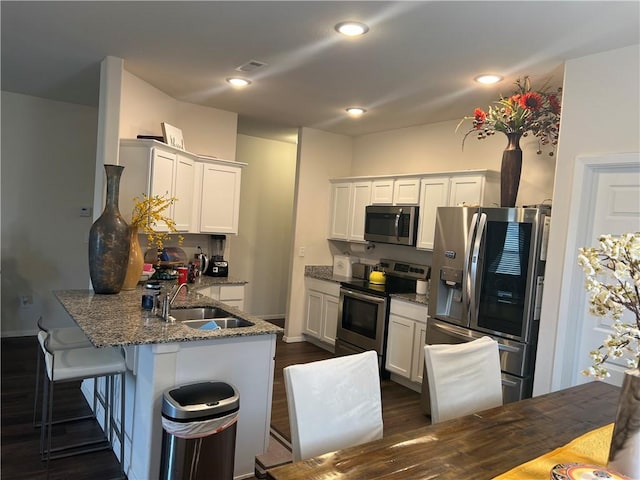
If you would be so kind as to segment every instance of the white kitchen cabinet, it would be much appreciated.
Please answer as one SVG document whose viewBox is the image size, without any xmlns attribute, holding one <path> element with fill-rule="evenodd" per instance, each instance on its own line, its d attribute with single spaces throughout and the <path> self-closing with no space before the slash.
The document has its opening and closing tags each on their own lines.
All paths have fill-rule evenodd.
<svg viewBox="0 0 640 480">
<path fill-rule="evenodd" d="M 134 203 L 132 198 L 139 197 L 144 193 L 151 196 L 155 195 L 178 198 L 166 214 L 174 220 L 178 232 L 233 234 L 238 234 L 241 170 L 247 164 L 227 160 L 203 158 L 196 155 L 153 140 L 123 139 L 120 142 L 120 164 L 125 167 L 120 184 L 120 210 L 126 219 L 130 219 Z M 158 224 L 156 230 L 167 231 L 166 225 Z"/>
<path fill-rule="evenodd" d="M 200 192 L 198 208 L 198 220 L 195 233 L 225 233 L 238 234 L 241 178 L 241 165 L 236 165 L 199 162 L 197 177 L 200 186 L 195 190 Z"/>
<path fill-rule="evenodd" d="M 372 181 L 372 187 L 371 204 L 390 205 L 418 205 L 420 196 L 420 178 L 397 178 L 395 179 L 380 179 Z"/>
<path fill-rule="evenodd" d="M 331 184 L 331 212 L 329 234 L 329 239 L 357 242 L 364 242 L 364 234 L 365 212 L 366 206 L 370 204 L 371 200 L 372 181 L 358 181 L 356 182 L 337 182 Z"/>
<path fill-rule="evenodd" d="M 307 277 L 305 280 L 306 290 L 304 332 L 309 340 L 318 340 L 321 342 L 312 342 L 328 350 L 332 351 L 327 345 L 332 346 L 335 344 L 338 316 L 339 289 L 340 285 L 335 282 L 316 279 Z"/>
<path fill-rule="evenodd" d="M 426 323 L 428 314 L 427 305 L 391 298 L 385 368 L 392 373 L 392 381 L 394 378 L 394 374 L 403 379 L 409 380 L 403 384 L 419 392 L 424 366 L 424 353 L 423 348 L 425 344 Z"/>
<path fill-rule="evenodd" d="M 378 205 L 385 205 L 383 204 L 391 205 L 393 202 L 393 193 L 394 179 L 382 179 L 380 180 L 374 180 L 372 183 L 372 187 L 371 204 Z"/>
<path fill-rule="evenodd" d="M 198 290 L 199 293 L 236 308 L 240 310 L 244 310 L 244 285 L 215 285 L 207 287 Z"/>
<path fill-rule="evenodd" d="M 168 198 L 175 197 L 176 201 L 164 214 L 173 219 L 177 230 L 181 232 L 189 231 L 191 224 L 193 201 L 193 187 L 195 167 L 195 160 L 188 155 L 180 153 L 168 146 L 164 147 L 158 142 L 147 142 L 132 140 L 122 140 L 120 146 L 120 165 L 124 167 L 120 183 L 119 202 L 120 211 L 126 219 L 130 220 L 134 205 L 134 197 L 141 198 L 143 194 Z M 159 221 L 155 228 L 160 231 L 167 231 L 167 226 Z"/>
<path fill-rule="evenodd" d="M 435 232 L 436 212 L 439 206 L 459 206 L 464 204 L 471 205 L 494 206 L 499 205 L 499 181 L 496 172 L 485 171 L 463 174 L 440 176 L 429 176 L 421 179 L 421 193 L 417 247 L 419 249 L 432 250 Z"/>
</svg>

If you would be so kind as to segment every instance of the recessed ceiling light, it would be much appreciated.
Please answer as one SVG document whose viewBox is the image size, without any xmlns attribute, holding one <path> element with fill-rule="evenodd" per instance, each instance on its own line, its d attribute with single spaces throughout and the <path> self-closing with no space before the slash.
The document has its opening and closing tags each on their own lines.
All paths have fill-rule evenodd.
<svg viewBox="0 0 640 480">
<path fill-rule="evenodd" d="M 251 84 L 251 81 L 247 79 L 240 77 L 230 77 L 226 79 L 227 83 L 228 83 L 235 87 L 243 87 L 247 86 Z"/>
<path fill-rule="evenodd" d="M 344 35 L 349 36 L 357 36 L 362 35 L 368 32 L 369 28 L 366 24 L 360 22 L 350 21 L 344 21 L 346 22 L 341 22 L 335 25 L 335 30 Z"/>
<path fill-rule="evenodd" d="M 346 109 L 346 112 L 350 115 L 356 117 L 360 116 L 366 112 L 366 109 L 359 107 L 350 107 Z"/>
<path fill-rule="evenodd" d="M 475 77 L 474 80 L 479 83 L 486 84 L 494 84 L 499 82 L 503 80 L 503 77 L 499 75 L 493 74 L 483 74 Z"/>
</svg>

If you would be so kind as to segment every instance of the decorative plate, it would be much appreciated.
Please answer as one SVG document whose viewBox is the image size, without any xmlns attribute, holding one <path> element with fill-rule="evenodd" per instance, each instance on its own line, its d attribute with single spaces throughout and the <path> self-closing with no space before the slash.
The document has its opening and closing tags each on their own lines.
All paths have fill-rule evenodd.
<svg viewBox="0 0 640 480">
<path fill-rule="evenodd" d="M 604 467 L 593 465 L 589 465 L 577 463 L 568 463 L 566 464 L 559 464 L 553 467 L 551 471 L 551 480 L 630 480 L 629 478 L 612 471 L 608 470 Z"/>
</svg>

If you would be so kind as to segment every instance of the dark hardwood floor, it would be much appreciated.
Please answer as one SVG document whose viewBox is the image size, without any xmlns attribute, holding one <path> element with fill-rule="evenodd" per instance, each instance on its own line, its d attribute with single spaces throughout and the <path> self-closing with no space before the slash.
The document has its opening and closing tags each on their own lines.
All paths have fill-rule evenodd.
<svg viewBox="0 0 640 480">
<path fill-rule="evenodd" d="M 0 475 L 2 479 L 23 479 L 38 480 L 46 478 L 46 468 L 39 456 L 39 431 L 32 426 L 35 373 L 36 337 L 3 338 L 1 342 L 1 394 Z M 284 343 L 279 336 L 276 351 L 272 415 L 272 428 L 285 438 L 290 440 L 289 423 L 282 371 L 285 366 L 298 363 L 305 363 L 332 357 L 330 353 L 309 343 Z M 384 429 L 385 435 L 418 427 L 430 423 L 429 418 L 423 415 L 419 406 L 419 394 L 390 381 L 382 381 L 382 394 Z M 50 479 L 98 480 L 116 478 L 119 472 L 118 461 L 110 450 L 51 461 Z M 56 385 L 55 403 L 58 408 L 54 413 L 64 416 L 84 413 L 90 411 L 76 383 Z M 99 430 L 88 422 L 81 422 L 73 425 L 54 429 L 54 441 L 64 441 L 63 435 L 80 436 L 99 434 Z"/>
<path fill-rule="evenodd" d="M 33 410 L 37 343 L 35 337 L 18 337 L 16 338 L 3 338 L 0 345 L 1 351 L 1 392 L 0 475 L 2 479 L 13 480 L 27 479 L 34 480 L 46 479 L 46 463 L 41 462 L 39 452 L 40 430 L 33 427 Z M 50 480 L 97 480 L 119 478 L 119 465 L 114 453 L 108 450 L 50 461 Z M 80 390 L 78 381 L 55 385 L 54 418 L 66 418 L 91 412 Z M 55 427 L 53 431 L 53 445 L 70 444 L 82 438 L 101 438 L 101 431 L 94 421 L 83 421 Z"/>
</svg>

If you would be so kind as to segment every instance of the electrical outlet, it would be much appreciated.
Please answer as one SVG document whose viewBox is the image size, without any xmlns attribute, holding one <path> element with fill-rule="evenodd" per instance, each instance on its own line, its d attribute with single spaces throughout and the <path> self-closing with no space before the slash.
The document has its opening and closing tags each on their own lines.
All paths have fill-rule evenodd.
<svg viewBox="0 0 640 480">
<path fill-rule="evenodd" d="M 23 295 L 19 297 L 20 302 L 20 306 L 23 308 L 27 308 L 33 305 L 33 296 L 31 295 Z"/>
<path fill-rule="evenodd" d="M 305 255 L 305 247 L 299 247 L 299 249 L 298 256 L 300 257 L 304 257 Z"/>
</svg>

